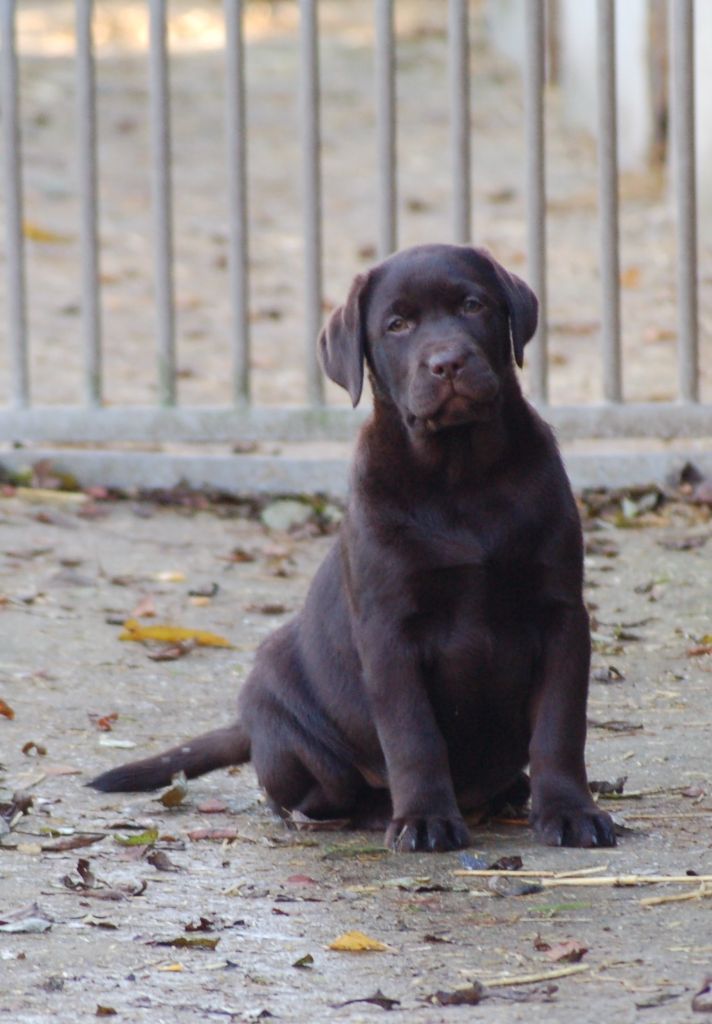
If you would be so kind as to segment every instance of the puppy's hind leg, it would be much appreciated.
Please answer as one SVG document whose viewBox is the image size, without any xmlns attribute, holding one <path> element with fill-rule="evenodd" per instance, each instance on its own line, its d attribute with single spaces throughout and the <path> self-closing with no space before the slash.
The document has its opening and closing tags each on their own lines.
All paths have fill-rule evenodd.
<svg viewBox="0 0 712 1024">
<path fill-rule="evenodd" d="M 286 709 L 276 702 L 264 701 L 258 714 L 251 708 L 250 727 L 252 742 L 252 760 L 260 785 L 265 791 L 274 810 L 283 817 L 288 811 L 298 811 L 308 817 L 318 820 L 352 818 L 365 784 L 363 777 L 347 759 L 339 756 L 316 735 L 308 734 Z"/>
</svg>

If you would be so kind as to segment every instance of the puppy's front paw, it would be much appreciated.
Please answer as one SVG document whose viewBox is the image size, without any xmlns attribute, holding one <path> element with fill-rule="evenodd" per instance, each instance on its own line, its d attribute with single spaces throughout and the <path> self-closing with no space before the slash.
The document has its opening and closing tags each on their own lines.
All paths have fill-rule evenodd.
<svg viewBox="0 0 712 1024">
<path fill-rule="evenodd" d="M 461 817 L 416 816 L 393 819 L 387 830 L 385 844 L 395 852 L 413 852 L 418 851 L 441 852 L 465 848 L 471 844 L 469 831 Z"/>
<path fill-rule="evenodd" d="M 541 843 L 551 846 L 587 847 L 611 847 L 616 845 L 614 824 L 609 814 L 600 810 L 594 805 L 583 805 L 554 801 L 540 811 L 532 813 L 532 823 L 536 837 Z"/>
</svg>

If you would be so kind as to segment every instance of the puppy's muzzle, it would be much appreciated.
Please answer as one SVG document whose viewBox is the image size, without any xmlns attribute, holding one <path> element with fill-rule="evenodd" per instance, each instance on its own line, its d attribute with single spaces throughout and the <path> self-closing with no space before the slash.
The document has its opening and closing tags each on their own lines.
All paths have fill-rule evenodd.
<svg viewBox="0 0 712 1024">
<path fill-rule="evenodd" d="M 459 394 L 468 397 L 477 402 L 487 402 L 493 400 L 499 390 L 499 381 L 496 374 L 485 355 L 472 345 L 459 342 L 452 342 L 430 351 L 421 359 L 421 388 L 435 388 L 441 395 L 443 387 L 447 388 L 446 393 Z"/>
<path fill-rule="evenodd" d="M 440 352 L 430 355 L 427 361 L 427 367 L 434 376 L 442 380 L 453 380 L 460 374 L 464 367 L 466 360 L 466 353 L 462 351 L 449 350 L 449 351 Z"/>
</svg>

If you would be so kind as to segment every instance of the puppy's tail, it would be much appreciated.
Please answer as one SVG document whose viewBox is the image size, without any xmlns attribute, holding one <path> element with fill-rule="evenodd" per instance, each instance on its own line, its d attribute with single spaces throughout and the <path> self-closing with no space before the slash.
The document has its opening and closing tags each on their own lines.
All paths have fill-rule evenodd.
<svg viewBox="0 0 712 1024">
<path fill-rule="evenodd" d="M 190 779 L 216 769 L 244 763 L 250 760 L 250 743 L 249 736 L 241 723 L 237 720 L 233 725 L 206 733 L 155 756 L 123 765 L 103 773 L 87 784 L 91 787 L 106 792 L 128 792 L 149 791 L 168 785 L 175 774 L 182 771 Z"/>
</svg>

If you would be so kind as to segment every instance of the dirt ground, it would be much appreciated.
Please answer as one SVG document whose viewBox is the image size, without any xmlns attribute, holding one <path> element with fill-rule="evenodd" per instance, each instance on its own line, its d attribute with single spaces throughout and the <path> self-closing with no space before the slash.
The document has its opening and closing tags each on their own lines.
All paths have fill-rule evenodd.
<svg viewBox="0 0 712 1024">
<path fill-rule="evenodd" d="M 0 1019 L 25 1024 L 83 1021 L 103 1013 L 138 1022 L 211 1020 L 372 1021 L 384 1016 L 386 1004 L 362 1002 L 380 992 L 398 1016 L 417 1021 L 671 1021 L 692 1020 L 691 1001 L 711 967 L 710 903 L 696 881 L 629 888 L 556 884 L 527 895 L 494 893 L 485 878 L 460 876 L 461 855 L 391 855 L 382 850 L 378 834 L 288 830 L 263 804 L 250 770 L 219 772 L 190 783 L 185 801 L 170 809 L 153 796 L 100 795 L 82 786 L 96 772 L 228 720 L 257 643 L 300 604 L 309 579 L 332 539 L 307 526 L 299 536 L 271 531 L 233 506 L 164 508 L 153 503 L 68 500 L 36 505 L 24 495 L 0 499 L 0 696 L 7 708 L 0 718 L 0 794 L 6 834 L 0 835 L 0 923 L 34 903 L 37 933 L 12 933 L 0 924 Z M 590 703 L 589 773 L 593 780 L 628 779 L 619 799 L 600 797 L 624 827 L 616 850 L 566 850 L 538 847 L 523 823 L 498 821 L 475 828 L 472 855 L 486 866 L 519 855 L 525 871 L 591 871 L 580 879 L 625 874 L 709 873 L 712 813 L 708 751 L 711 630 L 710 508 L 671 503 L 651 511 L 654 495 L 617 505 L 587 502 L 587 574 L 595 647 Z M 150 660 L 158 646 L 120 641 L 121 622 L 133 615 L 146 625 L 166 622 L 216 632 L 234 645 L 230 650 L 198 646 L 177 660 Z M 439 1005 L 436 1000 L 475 980 L 486 983 L 486 997 L 477 1008 Z M 382 951 L 342 952 L 327 949 L 339 936 L 354 929 L 386 945 Z M 568 939 L 588 950 L 578 964 L 559 960 Z M 210 948 L 180 947 L 181 940 L 220 940 Z M 687 895 L 694 898 L 645 906 L 644 899 Z M 13 794 L 33 797 L 25 815 Z M 528 984 L 504 984 L 530 975 L 544 978 Z M 149 845 L 123 845 L 133 836 Z"/>
<path fill-rule="evenodd" d="M 224 135 L 223 5 L 217 0 L 171 0 L 170 13 L 177 352 L 180 402 L 190 404 L 230 402 L 226 151 Z M 18 8 L 33 401 L 40 403 L 75 403 L 82 400 L 74 86 L 73 4 L 67 0 L 25 0 Z M 304 402 L 303 370 L 304 328 L 296 3 L 275 1 L 246 4 L 246 38 L 253 397 L 259 402 Z M 157 397 L 149 138 L 146 5 L 135 0 L 106 0 L 96 8 L 101 265 L 105 395 L 108 403 L 148 403 Z M 377 236 L 378 187 L 374 105 L 372 4 L 355 0 L 320 0 L 324 210 L 324 296 L 327 309 L 343 300 L 352 277 L 374 261 Z M 552 86 L 547 95 L 547 154 L 549 301 L 552 400 L 569 404 L 601 399 L 599 259 L 596 152 L 591 140 L 563 123 L 560 92 Z M 451 219 L 446 4 L 409 0 L 397 4 L 399 246 L 451 239 Z M 630 399 L 667 400 L 676 398 L 674 228 L 666 174 L 655 171 L 621 177 L 621 264 L 625 394 Z M 526 230 L 521 79 L 513 66 L 488 48 L 484 2 L 472 2 L 472 86 L 473 226 L 475 242 L 488 246 L 504 265 L 526 276 Z M 700 245 L 701 362 L 703 398 L 712 397 L 712 250 Z M 6 399 L 3 381 L 6 355 L 0 320 L 0 403 Z M 0 309 L 3 305 L 4 275 L 0 273 Z M 345 401 L 335 386 L 329 398 Z"/>
</svg>

